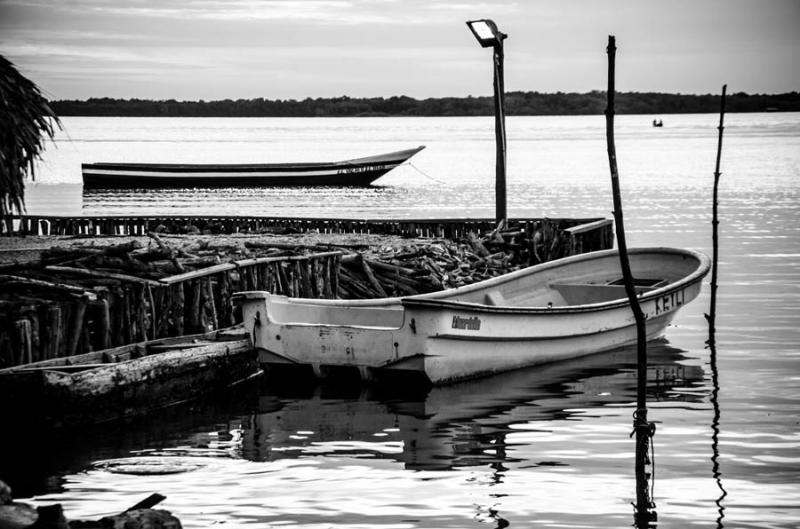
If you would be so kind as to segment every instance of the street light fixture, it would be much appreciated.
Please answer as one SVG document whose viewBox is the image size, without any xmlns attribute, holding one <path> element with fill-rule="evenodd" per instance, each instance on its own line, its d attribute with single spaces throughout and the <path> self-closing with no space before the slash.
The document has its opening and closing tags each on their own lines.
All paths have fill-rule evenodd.
<svg viewBox="0 0 800 529">
<path fill-rule="evenodd" d="M 495 23 L 487 18 L 465 22 L 482 47 L 493 47 L 494 79 L 494 103 L 496 146 L 496 219 L 498 223 L 507 219 L 506 202 L 506 143 L 504 101 L 504 84 L 503 65 L 504 59 L 503 40 L 508 36 L 499 31 Z"/>
<path fill-rule="evenodd" d="M 480 19 L 482 20 L 467 21 L 466 23 L 482 47 L 502 46 L 502 40 L 508 36 L 499 31 L 496 25 L 492 20 L 486 19 Z"/>
</svg>

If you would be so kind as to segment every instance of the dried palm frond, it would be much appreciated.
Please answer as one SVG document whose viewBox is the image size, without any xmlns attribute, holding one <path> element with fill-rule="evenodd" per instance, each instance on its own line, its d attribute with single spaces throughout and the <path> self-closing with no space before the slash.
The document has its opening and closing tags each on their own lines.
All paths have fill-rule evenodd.
<svg viewBox="0 0 800 529">
<path fill-rule="evenodd" d="M 28 172 L 34 177 L 34 162 L 44 148 L 45 135 L 53 139 L 56 125 L 60 128 L 61 124 L 36 85 L 21 74 L 10 61 L 0 54 L 0 221 L 9 228 L 11 216 L 17 212 L 22 213 L 25 208 L 24 198 L 25 178 Z"/>
</svg>

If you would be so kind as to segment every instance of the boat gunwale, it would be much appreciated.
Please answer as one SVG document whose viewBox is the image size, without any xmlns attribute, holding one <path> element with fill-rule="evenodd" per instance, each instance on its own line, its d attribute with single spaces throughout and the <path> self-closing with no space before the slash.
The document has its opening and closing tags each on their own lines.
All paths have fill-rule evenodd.
<svg viewBox="0 0 800 529">
<path fill-rule="evenodd" d="M 354 300 L 299 298 L 273 294 L 265 291 L 245 291 L 234 294 L 234 299 L 239 302 L 263 298 L 266 304 L 267 317 L 283 326 L 301 328 L 323 327 L 328 328 L 363 330 L 399 331 L 406 323 L 408 316 L 406 308 L 429 309 L 443 309 L 482 313 L 526 315 L 563 315 L 606 311 L 629 307 L 628 297 L 596 303 L 553 307 L 537 306 L 524 307 L 507 305 L 496 306 L 473 302 L 451 301 L 442 298 L 482 290 L 546 270 L 581 262 L 603 259 L 619 253 L 615 248 L 572 256 L 536 265 L 487 280 L 453 289 L 404 297 L 394 297 Z M 271 318 L 269 308 L 270 298 L 276 298 L 279 303 L 320 307 L 357 308 L 402 308 L 403 322 L 397 327 L 323 323 L 304 321 L 280 322 Z M 697 260 L 697 266 L 692 272 L 676 281 L 642 294 L 638 298 L 642 303 L 678 291 L 702 280 L 710 269 L 710 259 L 703 253 L 687 249 L 660 247 L 642 247 L 630 249 L 629 254 L 666 253 L 691 258 Z"/>
<path fill-rule="evenodd" d="M 407 296 L 349 300 L 305 298 L 284 296 L 262 291 L 242 291 L 234 294 L 234 299 L 240 302 L 253 299 L 264 299 L 268 296 L 277 298 L 282 302 L 319 306 L 334 306 L 343 308 L 374 307 L 394 306 L 399 303 L 405 306 L 434 306 L 439 303 L 448 306 L 457 305 L 467 308 L 485 308 L 487 312 L 504 311 L 526 311 L 550 313 L 559 312 L 571 312 L 577 307 L 596 310 L 629 304 L 626 297 L 598 303 L 549 308 L 545 307 L 523 307 L 508 305 L 500 305 L 494 306 L 471 302 L 449 301 L 441 298 L 482 290 L 546 270 L 557 268 L 578 262 L 595 260 L 618 254 L 617 249 L 609 249 L 571 256 L 539 264 L 496 277 L 452 289 Z M 681 279 L 640 295 L 639 300 L 644 300 L 685 287 L 706 275 L 710 267 L 710 259 L 704 254 L 695 250 L 663 247 L 641 247 L 629 249 L 629 254 L 658 253 L 668 253 L 696 259 L 699 263 L 695 270 Z"/>
<path fill-rule="evenodd" d="M 401 298 L 401 305 L 416 308 L 445 308 L 477 312 L 515 314 L 564 314 L 602 311 L 624 307 L 630 305 L 626 296 L 613 300 L 589 304 L 546 307 L 536 306 L 524 307 L 508 305 L 488 305 L 480 303 L 438 299 L 430 294 Z M 676 281 L 637 296 L 640 302 L 648 301 L 657 297 L 672 293 L 702 280 L 710 269 L 710 259 L 704 254 L 693 250 L 663 247 L 643 247 L 629 249 L 628 254 L 669 253 L 693 258 L 698 261 L 697 267 L 689 274 Z M 602 259 L 619 253 L 616 248 L 572 256 L 544 263 L 487 280 L 444 292 L 453 295 L 481 290 L 545 270 L 561 267 L 578 262 Z"/>
</svg>

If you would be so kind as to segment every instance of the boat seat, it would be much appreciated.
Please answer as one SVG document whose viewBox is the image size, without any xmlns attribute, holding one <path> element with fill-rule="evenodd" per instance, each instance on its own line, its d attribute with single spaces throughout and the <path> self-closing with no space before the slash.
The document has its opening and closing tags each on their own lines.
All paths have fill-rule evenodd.
<svg viewBox="0 0 800 529">
<path fill-rule="evenodd" d="M 484 297 L 484 304 L 491 306 L 500 306 L 504 305 L 505 301 L 504 296 L 498 290 L 492 290 L 494 291 L 487 292 Z"/>
<path fill-rule="evenodd" d="M 567 305 L 578 305 L 598 303 L 620 299 L 628 297 L 625 291 L 624 285 L 617 282 L 606 284 L 578 283 L 551 283 L 550 287 L 561 295 L 564 299 Z M 667 282 L 661 280 L 648 280 L 647 286 L 640 284 L 635 285 L 637 294 L 641 294 L 658 288 Z"/>
</svg>

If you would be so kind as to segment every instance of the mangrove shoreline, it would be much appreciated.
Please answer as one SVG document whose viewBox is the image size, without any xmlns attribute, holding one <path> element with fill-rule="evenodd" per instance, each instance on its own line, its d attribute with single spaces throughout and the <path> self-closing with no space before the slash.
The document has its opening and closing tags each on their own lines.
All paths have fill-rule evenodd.
<svg viewBox="0 0 800 529">
<path fill-rule="evenodd" d="M 494 112 L 493 97 L 479 96 L 417 99 L 405 96 L 358 98 L 343 96 L 331 98 L 308 98 L 301 100 L 269 100 L 265 98 L 209 101 L 192 101 L 92 98 L 85 100 L 59 100 L 50 102 L 51 109 L 59 116 L 172 117 L 395 117 L 491 116 Z M 602 115 L 606 105 L 606 92 L 596 90 L 586 93 L 571 93 L 507 92 L 505 100 L 507 116 L 566 115 Z M 652 115 L 686 113 L 712 113 L 718 111 L 720 96 L 711 94 L 698 95 L 643 92 L 617 93 L 615 113 Z M 800 91 L 781 94 L 749 94 L 741 92 L 728 95 L 726 101 L 727 112 L 779 112 L 800 111 Z"/>
</svg>

